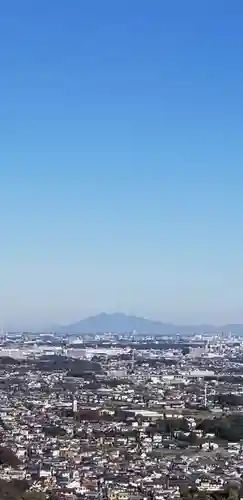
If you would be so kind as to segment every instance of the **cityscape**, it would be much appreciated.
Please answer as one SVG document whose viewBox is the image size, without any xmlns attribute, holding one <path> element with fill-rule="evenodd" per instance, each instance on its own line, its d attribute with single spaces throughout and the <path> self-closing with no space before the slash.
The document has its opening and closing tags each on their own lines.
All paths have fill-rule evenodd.
<svg viewBox="0 0 243 500">
<path fill-rule="evenodd" d="M 234 334 L 198 334 L 187 336 L 140 335 L 135 332 L 78 335 L 17 333 L 2 332 L 0 348 L 0 414 L 1 436 L 0 459 L 0 498 L 14 498 L 15 490 L 23 488 L 23 498 L 46 499 L 139 500 L 147 499 L 166 500 L 173 498 L 240 498 L 243 494 L 243 338 Z"/>
<path fill-rule="evenodd" d="M 0 500 L 243 500 L 243 192 L 243 0 L 34 0 L 4 0 L 0 2 L 0 317 Z"/>
</svg>

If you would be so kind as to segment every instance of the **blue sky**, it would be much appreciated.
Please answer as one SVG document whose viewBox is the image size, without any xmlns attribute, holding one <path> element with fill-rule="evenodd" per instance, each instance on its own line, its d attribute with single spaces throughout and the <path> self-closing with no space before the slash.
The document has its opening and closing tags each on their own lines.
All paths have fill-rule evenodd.
<svg viewBox="0 0 243 500">
<path fill-rule="evenodd" d="M 57 322 L 67 323 L 100 311 L 123 311 L 174 322 L 243 322 L 243 268 L 242 264 L 243 174 L 243 34 L 242 30 L 243 4 L 241 0 L 172 0 L 167 2 L 159 0 L 102 0 L 79 1 L 51 0 L 11 0 L 1 5 L 0 26 L 1 41 L 0 118 L 0 206 L 2 215 L 0 219 L 0 322 L 7 326 L 31 327 Z"/>
</svg>

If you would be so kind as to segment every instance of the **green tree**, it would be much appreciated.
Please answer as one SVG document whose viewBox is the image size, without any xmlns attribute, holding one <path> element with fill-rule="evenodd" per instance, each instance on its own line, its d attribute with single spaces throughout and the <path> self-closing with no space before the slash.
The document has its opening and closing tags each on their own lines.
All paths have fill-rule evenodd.
<svg viewBox="0 0 243 500">
<path fill-rule="evenodd" d="M 22 496 L 21 500 L 46 500 L 46 497 L 44 493 L 42 492 L 32 491 L 28 491 Z"/>
</svg>

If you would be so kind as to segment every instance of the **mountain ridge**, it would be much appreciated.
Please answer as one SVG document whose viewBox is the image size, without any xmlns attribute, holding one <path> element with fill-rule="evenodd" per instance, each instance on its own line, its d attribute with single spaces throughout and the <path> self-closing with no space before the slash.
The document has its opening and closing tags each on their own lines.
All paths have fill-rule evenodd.
<svg viewBox="0 0 243 500">
<path fill-rule="evenodd" d="M 61 326 L 57 328 L 57 333 L 83 334 L 88 333 L 92 334 L 97 333 L 126 333 L 134 331 L 138 334 L 154 334 L 175 335 L 179 333 L 182 334 L 207 333 L 227 333 L 231 332 L 237 334 L 243 334 L 243 324 L 228 324 L 220 326 L 210 325 L 212 324 L 190 325 L 178 325 L 171 323 L 166 323 L 137 316 L 129 315 L 122 313 L 116 313 L 108 314 L 103 312 L 99 314 L 88 317 L 66 326 Z"/>
</svg>

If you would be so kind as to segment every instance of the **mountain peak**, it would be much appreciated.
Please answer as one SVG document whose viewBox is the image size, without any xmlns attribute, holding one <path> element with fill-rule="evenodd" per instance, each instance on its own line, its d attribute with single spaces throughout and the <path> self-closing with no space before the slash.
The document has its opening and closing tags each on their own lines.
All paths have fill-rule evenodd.
<svg viewBox="0 0 243 500">
<path fill-rule="evenodd" d="M 182 334 L 207 333 L 232 332 L 238 334 L 243 334 L 243 325 L 227 325 L 216 327 L 212 325 L 175 325 L 171 323 L 166 323 L 132 315 L 128 315 L 122 312 L 116 312 L 109 314 L 105 312 L 101 312 L 99 314 L 91 316 L 68 326 L 58 328 L 59 333 L 74 334 L 82 334 L 109 333 L 126 333 L 135 331 L 139 334 L 161 334 L 173 336 L 180 332 Z"/>
</svg>

